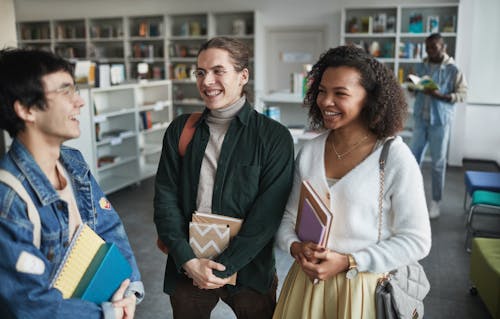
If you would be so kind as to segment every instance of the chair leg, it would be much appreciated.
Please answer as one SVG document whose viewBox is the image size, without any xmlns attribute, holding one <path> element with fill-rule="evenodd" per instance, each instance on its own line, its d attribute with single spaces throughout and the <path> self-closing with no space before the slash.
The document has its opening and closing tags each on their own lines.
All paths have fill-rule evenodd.
<svg viewBox="0 0 500 319">
<path fill-rule="evenodd" d="M 466 221 L 466 231 L 465 244 L 465 248 L 467 252 L 470 252 L 471 248 L 470 247 L 471 236 L 472 238 L 473 236 L 474 231 L 472 226 L 473 216 L 474 211 L 476 207 L 475 205 L 473 206 L 471 206 L 468 213 Z"/>
<path fill-rule="evenodd" d="M 463 207 L 465 212 L 467 212 L 466 204 L 467 202 L 467 197 L 468 193 L 466 188 L 464 195 Z"/>
</svg>

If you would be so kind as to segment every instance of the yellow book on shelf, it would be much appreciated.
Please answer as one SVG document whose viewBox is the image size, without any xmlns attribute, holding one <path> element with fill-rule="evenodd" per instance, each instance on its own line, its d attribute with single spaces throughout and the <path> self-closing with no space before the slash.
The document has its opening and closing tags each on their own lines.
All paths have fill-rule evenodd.
<svg viewBox="0 0 500 319">
<path fill-rule="evenodd" d="M 79 283 L 92 261 L 94 257 L 105 242 L 102 238 L 98 235 L 86 224 L 82 224 L 78 228 L 73 237 L 61 265 L 57 271 L 51 284 L 51 287 L 54 287 L 61 291 L 64 299 L 71 298 Z"/>
</svg>

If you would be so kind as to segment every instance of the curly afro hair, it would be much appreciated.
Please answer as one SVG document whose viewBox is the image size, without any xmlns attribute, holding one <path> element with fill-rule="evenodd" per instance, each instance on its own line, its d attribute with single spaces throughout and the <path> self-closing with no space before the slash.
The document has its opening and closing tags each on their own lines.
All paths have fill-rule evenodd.
<svg viewBox="0 0 500 319">
<path fill-rule="evenodd" d="M 339 67 L 344 66 L 356 69 L 359 73 L 361 77 L 361 84 L 367 93 L 366 103 L 361 112 L 360 116 L 371 132 L 373 132 L 379 139 L 394 135 L 402 129 L 407 116 L 408 106 L 402 89 L 391 70 L 371 56 L 362 49 L 351 45 L 347 45 L 330 49 L 323 53 L 308 75 L 310 86 L 304 99 L 304 105 L 309 108 L 309 115 L 311 128 L 317 130 L 325 129 L 322 114 L 316 102 L 320 83 L 325 70 L 330 67 Z"/>
</svg>

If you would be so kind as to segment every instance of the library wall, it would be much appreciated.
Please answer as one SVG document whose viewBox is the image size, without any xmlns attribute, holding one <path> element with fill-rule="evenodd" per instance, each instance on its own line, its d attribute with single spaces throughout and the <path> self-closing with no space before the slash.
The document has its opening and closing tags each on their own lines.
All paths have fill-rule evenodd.
<svg viewBox="0 0 500 319">
<path fill-rule="evenodd" d="M 14 0 L 0 0 L 0 10 L 1 14 L 0 25 L 0 48 L 3 48 L 7 46 L 16 46 L 17 44 L 15 28 L 15 23 L 16 17 L 14 9 Z"/>
<path fill-rule="evenodd" d="M 36 20 L 49 20 L 56 16 L 60 19 L 90 17 L 132 16 L 157 13 L 188 13 L 220 11 L 260 11 L 260 22 L 255 32 L 263 35 L 266 28 L 280 26 L 310 26 L 324 25 L 328 31 L 326 35 L 326 47 L 338 45 L 340 41 L 340 21 L 342 7 L 393 5 L 421 5 L 435 1 L 407 0 L 392 1 L 384 0 L 345 0 L 332 2 L 331 0 L 315 0 L 311 3 L 301 0 L 277 0 L 273 1 L 263 0 L 246 1 L 214 0 L 199 1 L 189 0 L 180 2 L 175 0 L 146 0 L 142 1 L 124 0 L 88 0 L 84 1 L 64 0 L 15 0 L 16 17 L 17 21 Z M 500 155 L 498 151 L 498 141 L 491 141 L 491 132 L 480 128 L 482 119 L 498 118 L 498 108 L 493 107 L 458 105 L 450 144 L 450 165 L 460 165 L 463 157 L 496 160 L 500 165 Z M 438 3 L 453 3 L 460 2 L 459 23 L 459 34 L 457 40 L 457 63 L 463 69 L 466 76 L 470 79 L 469 59 L 477 60 L 483 57 L 472 56 L 472 50 L 467 33 L 474 20 L 470 8 L 475 5 L 479 9 L 479 1 L 467 0 L 443 0 Z M 265 86 L 265 71 L 262 64 L 256 66 L 259 76 L 256 80 L 255 89 L 263 91 Z M 259 49 L 254 53 L 257 61 L 265 59 L 264 37 L 256 38 L 256 45 Z M 494 136 L 500 136 L 500 127 L 491 127 Z M 71 10 L 68 3 L 71 2 Z"/>
</svg>

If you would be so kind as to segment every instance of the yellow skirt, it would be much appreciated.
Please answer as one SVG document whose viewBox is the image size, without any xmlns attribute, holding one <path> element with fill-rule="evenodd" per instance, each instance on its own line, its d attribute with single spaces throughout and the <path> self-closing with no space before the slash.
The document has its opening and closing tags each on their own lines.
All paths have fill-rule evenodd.
<svg viewBox="0 0 500 319">
<path fill-rule="evenodd" d="M 311 281 L 303 271 L 298 263 L 294 262 L 288 273 L 282 288 L 276 309 L 272 319 L 308 319 L 306 318 L 315 319 L 354 319 L 361 318 L 366 319 L 375 318 L 376 314 L 375 303 L 375 291 L 378 280 L 383 274 L 371 273 L 360 273 L 353 279 L 349 280 L 345 278 L 345 272 L 340 273 L 334 277 L 325 281 L 321 281 L 315 285 Z"/>
</svg>

